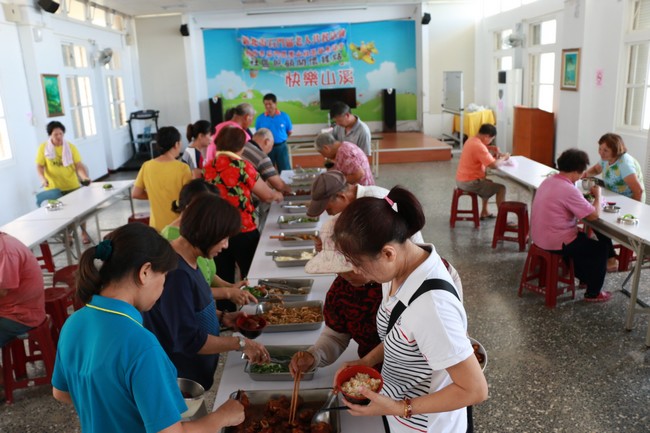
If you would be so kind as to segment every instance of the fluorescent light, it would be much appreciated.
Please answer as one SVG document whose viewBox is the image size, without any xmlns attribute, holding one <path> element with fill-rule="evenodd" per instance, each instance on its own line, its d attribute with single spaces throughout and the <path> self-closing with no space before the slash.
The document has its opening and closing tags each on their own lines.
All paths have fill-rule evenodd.
<svg viewBox="0 0 650 433">
<path fill-rule="evenodd" d="M 298 7 L 294 8 L 288 7 L 260 9 L 253 9 L 245 11 L 248 16 L 257 15 L 282 14 L 295 13 L 324 12 L 327 11 L 360 11 L 367 10 L 367 6 L 359 5 L 360 6 L 352 5 L 344 5 L 336 6 L 333 5 L 329 6 L 320 6 Z"/>
</svg>

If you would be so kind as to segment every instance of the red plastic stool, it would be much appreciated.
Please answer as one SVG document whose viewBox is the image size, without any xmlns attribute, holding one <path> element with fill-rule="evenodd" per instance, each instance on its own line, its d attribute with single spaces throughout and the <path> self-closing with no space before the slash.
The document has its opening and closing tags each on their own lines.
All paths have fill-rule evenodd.
<svg viewBox="0 0 650 433">
<path fill-rule="evenodd" d="M 42 261 L 41 268 L 50 272 L 55 272 L 55 267 L 52 254 L 48 242 L 43 242 L 39 245 L 41 252 L 41 256 L 36 257 L 38 261 Z"/>
<path fill-rule="evenodd" d="M 52 340 L 50 328 L 51 322 L 48 315 L 44 322 L 27 333 L 16 338 L 2 348 L 2 356 L 5 398 L 7 403 L 13 403 L 13 390 L 27 387 L 32 384 L 37 385 L 50 384 L 53 372 L 55 360 L 55 346 Z M 39 361 L 43 361 L 45 368 L 45 376 L 28 378 L 26 367 L 27 362 Z M 24 340 L 29 340 L 27 353 Z"/>
<path fill-rule="evenodd" d="M 45 289 L 45 309 L 47 314 L 51 316 L 52 320 L 52 338 L 55 343 L 58 342 L 58 338 L 62 328 L 66 320 L 69 316 L 68 311 L 69 306 L 73 305 L 73 301 L 74 291 L 67 287 L 54 287 L 52 288 Z"/>
<path fill-rule="evenodd" d="M 573 263 L 571 259 L 567 265 L 560 255 L 542 249 L 533 244 L 529 250 L 525 264 L 518 292 L 520 298 L 524 288 L 531 291 L 545 295 L 545 303 L 548 308 L 555 308 L 557 297 L 565 293 L 572 292 L 572 299 L 575 299 L 575 292 L 576 288 Z M 537 280 L 537 284 L 532 283 L 533 280 Z"/>
<path fill-rule="evenodd" d="M 478 197 L 476 193 L 465 191 L 458 188 L 455 188 L 453 192 L 452 202 L 451 206 L 450 227 L 454 229 L 456 221 L 473 221 L 476 229 L 480 226 L 479 215 Z M 460 197 L 465 195 L 471 197 L 472 209 L 458 209 Z M 470 216 L 458 216 L 459 214 L 464 215 L 472 215 Z"/>
<path fill-rule="evenodd" d="M 135 213 L 131 215 L 128 219 L 128 223 L 139 222 L 143 223 L 144 224 L 149 225 L 150 217 L 150 213 L 146 212 L 142 212 L 144 213 Z"/>
<path fill-rule="evenodd" d="M 627 271 L 632 261 L 636 259 L 633 251 L 625 247 L 620 246 L 618 257 L 618 271 L 620 272 Z"/>
<path fill-rule="evenodd" d="M 493 236 L 492 244 L 492 248 L 495 248 L 498 240 L 519 242 L 519 251 L 524 251 L 525 249 L 529 231 L 529 221 L 527 207 L 526 203 L 511 201 L 505 201 L 499 206 L 498 213 Z M 517 227 L 509 227 L 507 223 L 507 217 L 509 212 L 516 214 L 518 219 Z M 517 233 L 517 236 L 512 236 L 506 235 L 506 232 L 512 232 Z"/>
</svg>

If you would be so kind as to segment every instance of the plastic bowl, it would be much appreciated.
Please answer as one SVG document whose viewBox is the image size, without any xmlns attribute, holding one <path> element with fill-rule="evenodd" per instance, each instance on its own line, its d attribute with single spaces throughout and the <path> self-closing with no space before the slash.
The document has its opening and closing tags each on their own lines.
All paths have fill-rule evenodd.
<svg viewBox="0 0 650 433">
<path fill-rule="evenodd" d="M 177 382 L 186 404 L 189 409 L 181 414 L 181 418 L 189 418 L 195 415 L 204 403 L 204 399 L 205 391 L 202 385 L 192 380 L 184 378 L 177 378 Z"/>
<path fill-rule="evenodd" d="M 339 373 L 336 379 L 336 385 L 345 398 L 345 399 L 354 404 L 365 405 L 369 404 L 370 400 L 366 398 L 360 398 L 349 394 L 343 391 L 342 385 L 347 382 L 359 373 L 366 374 L 371 378 L 380 380 L 381 381 L 378 388 L 373 390 L 375 392 L 380 392 L 383 386 L 383 379 L 380 373 L 375 369 L 371 367 L 360 365 L 354 365 L 346 368 Z"/>
<path fill-rule="evenodd" d="M 236 323 L 237 330 L 244 336 L 250 339 L 254 339 L 261 335 L 263 329 L 266 327 L 267 323 L 265 319 L 260 315 L 244 316 L 242 315 L 237 318 Z"/>
</svg>

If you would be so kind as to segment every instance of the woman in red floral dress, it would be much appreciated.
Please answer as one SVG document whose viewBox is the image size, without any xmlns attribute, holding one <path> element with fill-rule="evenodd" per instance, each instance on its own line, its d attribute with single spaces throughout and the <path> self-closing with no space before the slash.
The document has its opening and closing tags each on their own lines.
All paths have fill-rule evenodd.
<svg viewBox="0 0 650 433">
<path fill-rule="evenodd" d="M 221 252 L 215 259 L 218 276 L 229 282 L 235 281 L 235 265 L 239 266 L 241 277 L 245 278 L 249 270 L 260 235 L 256 222 L 253 215 L 255 208 L 252 198 L 252 193 L 262 202 L 282 201 L 284 197 L 281 193 L 270 188 L 261 178 L 259 174 L 252 164 L 240 157 L 247 139 L 245 133 L 241 128 L 227 127 L 221 130 L 216 139 L 217 153 L 215 159 L 208 161 L 204 168 L 204 179 L 216 185 L 222 197 L 239 210 L 242 218 L 242 226 L 241 233 L 229 239 L 229 247 Z M 228 306 L 226 300 L 222 308 L 232 312 L 237 307 L 233 304 Z"/>
</svg>

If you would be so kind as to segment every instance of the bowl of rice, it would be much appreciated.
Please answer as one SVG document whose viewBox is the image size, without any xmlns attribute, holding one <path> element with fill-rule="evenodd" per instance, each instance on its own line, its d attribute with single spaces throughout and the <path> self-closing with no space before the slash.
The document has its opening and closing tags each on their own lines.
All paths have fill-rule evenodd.
<svg viewBox="0 0 650 433">
<path fill-rule="evenodd" d="M 345 399 L 354 404 L 365 405 L 369 404 L 370 400 L 365 397 L 360 391 L 361 388 L 366 388 L 375 392 L 379 392 L 383 386 L 383 380 L 381 374 L 375 369 L 371 367 L 360 365 L 354 365 L 346 368 L 339 373 L 336 379 L 337 387 L 343 395 Z"/>
</svg>

